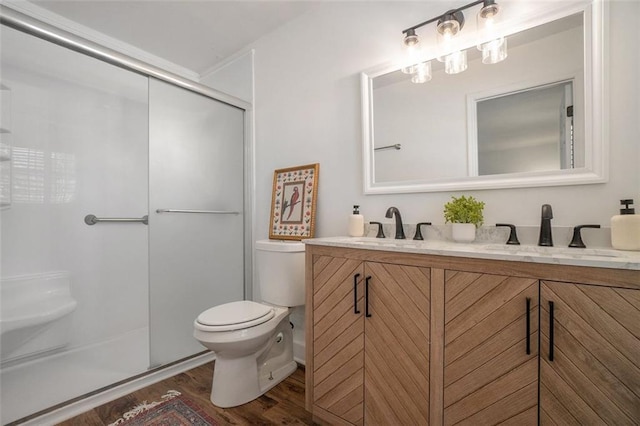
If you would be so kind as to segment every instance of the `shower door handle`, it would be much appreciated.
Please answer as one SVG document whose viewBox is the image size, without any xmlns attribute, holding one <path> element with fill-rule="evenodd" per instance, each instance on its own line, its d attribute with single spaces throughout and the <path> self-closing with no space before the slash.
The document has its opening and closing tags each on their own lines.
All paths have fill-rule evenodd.
<svg viewBox="0 0 640 426">
<path fill-rule="evenodd" d="M 148 215 L 144 215 L 143 217 L 139 218 L 99 218 L 92 214 L 88 214 L 90 215 L 85 216 L 84 221 L 86 224 L 91 226 L 95 224 L 101 222 L 120 223 L 135 222 L 139 222 L 148 225 Z"/>
</svg>

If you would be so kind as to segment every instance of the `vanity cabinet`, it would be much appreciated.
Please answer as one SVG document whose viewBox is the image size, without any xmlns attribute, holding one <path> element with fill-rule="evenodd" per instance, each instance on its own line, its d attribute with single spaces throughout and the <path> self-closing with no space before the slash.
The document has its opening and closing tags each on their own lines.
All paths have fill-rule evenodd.
<svg viewBox="0 0 640 426">
<path fill-rule="evenodd" d="M 312 245 L 307 245 L 306 262 L 307 307 L 306 314 L 306 408 L 313 413 L 314 420 L 322 424 L 449 425 L 457 424 L 490 425 L 501 423 L 522 425 L 551 424 L 640 424 L 640 271 L 423 254 Z"/>
<path fill-rule="evenodd" d="M 461 422 L 478 425 L 499 423 L 508 419 L 521 425 L 537 423 L 538 338 L 538 279 L 447 270 L 445 274 L 444 377 L 444 424 L 451 425 Z"/>
<path fill-rule="evenodd" d="M 540 424 L 640 424 L 640 290 L 558 282 L 542 281 L 541 285 Z"/>
<path fill-rule="evenodd" d="M 312 401 L 314 412 L 321 412 L 323 418 L 333 424 L 378 425 L 403 424 L 427 424 L 429 413 L 429 349 L 430 269 L 375 262 L 365 262 L 333 256 L 315 256 L 312 263 L 313 285 L 312 303 L 313 309 L 312 374 L 313 378 Z"/>
</svg>

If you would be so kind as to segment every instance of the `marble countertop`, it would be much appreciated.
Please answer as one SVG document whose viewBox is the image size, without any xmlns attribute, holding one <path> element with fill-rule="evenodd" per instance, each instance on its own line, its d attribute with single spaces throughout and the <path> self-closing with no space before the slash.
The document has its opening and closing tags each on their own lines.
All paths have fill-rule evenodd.
<svg viewBox="0 0 640 426">
<path fill-rule="evenodd" d="M 624 251 L 609 249 L 588 248 L 584 249 L 560 247 L 542 247 L 531 245 L 516 245 L 496 244 L 483 242 L 465 243 L 459 243 L 448 241 L 433 241 L 399 240 L 387 238 L 383 239 L 367 237 L 329 237 L 303 240 L 304 244 L 349 248 L 411 253 L 461 257 L 565 265 L 597 267 L 619 269 L 640 270 L 640 251 Z"/>
</svg>

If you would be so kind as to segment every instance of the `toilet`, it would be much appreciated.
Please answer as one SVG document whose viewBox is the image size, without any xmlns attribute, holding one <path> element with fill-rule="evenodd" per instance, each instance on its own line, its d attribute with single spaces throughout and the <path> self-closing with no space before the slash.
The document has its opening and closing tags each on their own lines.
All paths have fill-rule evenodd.
<svg viewBox="0 0 640 426">
<path fill-rule="evenodd" d="M 304 261 L 304 244 L 300 242 L 262 240 L 256 242 L 256 275 L 263 302 L 237 301 L 213 307 L 201 313 L 194 322 L 194 337 L 204 346 L 216 354 L 211 395 L 213 405 L 223 408 L 238 406 L 257 398 L 279 383 L 296 370 L 297 365 L 293 358 L 293 340 L 292 325 L 289 320 L 290 308 L 305 304 Z"/>
</svg>

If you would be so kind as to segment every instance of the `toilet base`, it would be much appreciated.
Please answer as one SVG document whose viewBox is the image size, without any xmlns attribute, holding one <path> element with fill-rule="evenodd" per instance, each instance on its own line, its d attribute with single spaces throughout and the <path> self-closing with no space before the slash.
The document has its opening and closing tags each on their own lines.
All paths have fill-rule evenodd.
<svg viewBox="0 0 640 426">
<path fill-rule="evenodd" d="M 244 404 L 259 397 L 289 376 L 297 369 L 297 364 L 293 359 L 293 337 L 287 314 L 280 322 L 275 332 L 264 346 L 255 353 L 244 357 L 227 357 L 224 352 L 217 353 L 215 362 L 211 395 L 211 402 L 218 407 L 227 408 Z"/>
<path fill-rule="evenodd" d="M 243 358 L 226 360 L 222 359 L 216 359 L 215 364 L 213 381 L 210 401 L 219 408 L 226 408 L 238 406 L 251 401 L 259 397 L 281 382 L 297 370 L 297 363 L 292 361 L 272 372 L 263 378 L 258 378 L 257 365 L 254 359 Z M 246 374 L 253 368 L 252 374 Z M 243 374 L 237 372 L 242 370 Z"/>
</svg>

